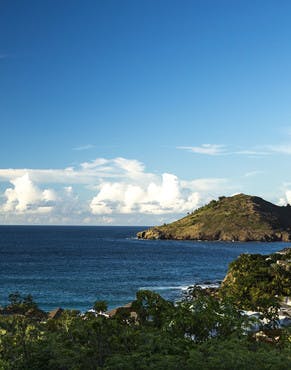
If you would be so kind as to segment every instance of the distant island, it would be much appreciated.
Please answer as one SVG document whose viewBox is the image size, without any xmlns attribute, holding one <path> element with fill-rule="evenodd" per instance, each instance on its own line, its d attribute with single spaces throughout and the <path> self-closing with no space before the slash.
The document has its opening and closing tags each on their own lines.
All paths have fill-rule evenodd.
<svg viewBox="0 0 291 370">
<path fill-rule="evenodd" d="M 291 241 L 291 206 L 278 206 L 256 196 L 241 194 L 228 197 L 221 196 L 218 200 L 214 200 L 183 218 L 171 223 L 153 227 L 149 229 L 138 233 L 137 237 L 141 239 L 163 239 L 186 240 L 233 241 L 247 242 L 248 241 L 283 241 L 287 242 Z"/>
</svg>

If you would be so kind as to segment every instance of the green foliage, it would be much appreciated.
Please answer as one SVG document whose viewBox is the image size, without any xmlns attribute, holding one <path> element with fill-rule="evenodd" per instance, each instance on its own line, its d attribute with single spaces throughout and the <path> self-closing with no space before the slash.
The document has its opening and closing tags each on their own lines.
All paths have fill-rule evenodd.
<svg viewBox="0 0 291 370">
<path fill-rule="evenodd" d="M 107 311 L 107 303 L 104 301 L 96 301 L 93 306 L 94 310 L 99 313 L 100 312 L 104 313 L 105 312 Z"/>
<path fill-rule="evenodd" d="M 227 340 L 221 340 L 213 339 L 212 341 L 202 344 L 197 348 L 190 351 L 189 358 L 187 362 L 187 369 L 197 369 L 214 370 L 218 369 L 225 370 L 283 370 L 287 370 L 290 364 L 291 356 L 290 346 L 284 348 L 280 351 L 274 347 L 266 344 L 258 343 L 253 343 L 247 340 L 247 338 L 230 338 Z"/>
<path fill-rule="evenodd" d="M 249 310 L 261 311 L 264 317 L 271 320 L 276 320 L 281 300 L 283 296 L 289 296 L 291 293 L 291 272 L 289 268 L 289 254 L 284 255 L 276 254 L 269 256 L 243 254 L 236 260 L 230 264 L 229 271 L 220 289 L 220 293 L 222 297 L 227 297 L 233 300 L 238 308 Z M 277 261 L 286 261 L 284 265 L 277 264 Z"/>
<path fill-rule="evenodd" d="M 9 304 L 4 308 L 4 312 L 7 314 L 13 314 L 22 315 L 33 318 L 38 319 L 42 319 L 46 317 L 46 313 L 40 309 L 34 301 L 31 295 L 22 296 L 19 292 L 15 292 L 10 294 L 8 298 Z"/>
<path fill-rule="evenodd" d="M 233 334 L 234 333 L 239 336 L 243 334 L 243 328 L 246 324 L 245 320 L 235 308 L 231 301 L 227 299 L 221 300 L 207 294 L 199 287 L 193 287 L 188 293 L 184 300 L 178 303 L 173 315 L 172 321 L 170 326 L 173 333 L 176 333 L 181 336 L 184 335 L 197 343 L 203 342 L 214 336 L 218 338 L 224 338 Z"/>
<path fill-rule="evenodd" d="M 114 370 L 153 369 L 178 370 L 207 369 L 288 369 L 291 360 L 290 331 L 284 332 L 278 345 L 273 345 L 255 342 L 243 333 L 243 328 L 246 324 L 230 300 L 226 299 L 219 300 L 206 294 L 195 286 L 182 301 L 175 305 L 151 291 L 139 291 L 131 309 L 137 313 L 137 321 L 129 321 L 129 310 L 121 310 L 111 318 L 90 314 L 80 315 L 79 311 L 65 310 L 58 319 L 44 320 L 34 317 L 17 314 L 0 315 L 0 370 L 87 370 L 110 369 Z M 17 297 L 9 304 L 18 305 L 22 303 Z"/>
<path fill-rule="evenodd" d="M 34 345 L 42 336 L 42 325 L 31 318 L 20 315 L 12 315 L 7 317 L 0 317 L 0 359 L 5 360 L 8 365 L 7 369 L 19 369 L 26 368 L 28 369 L 32 360 L 32 354 L 34 349 Z"/>
<path fill-rule="evenodd" d="M 174 307 L 172 303 L 164 299 L 158 294 L 148 290 L 141 290 L 136 293 L 136 300 L 133 305 L 133 307 L 136 311 L 138 315 L 140 323 L 143 325 L 149 325 L 161 328 L 165 321 L 169 316 L 173 308 Z"/>
</svg>

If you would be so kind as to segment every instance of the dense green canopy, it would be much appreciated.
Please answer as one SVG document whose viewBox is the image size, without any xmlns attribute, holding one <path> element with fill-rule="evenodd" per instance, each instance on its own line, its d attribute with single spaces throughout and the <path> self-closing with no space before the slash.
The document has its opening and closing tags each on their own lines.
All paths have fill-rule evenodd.
<svg viewBox="0 0 291 370">
<path fill-rule="evenodd" d="M 117 311 L 116 315 L 110 318 L 89 313 L 82 315 L 76 311 L 65 310 L 59 318 L 42 320 L 26 314 L 0 315 L 0 368 L 6 370 L 28 369 L 33 370 L 56 370 L 135 369 L 276 369 L 288 369 L 291 360 L 290 331 L 280 331 L 280 342 L 273 341 L 269 344 L 255 341 L 244 329 L 249 325 L 228 300 L 219 300 L 203 293 L 195 288 L 188 296 L 176 305 L 165 300 L 156 293 L 149 291 L 139 291 L 132 307 L 137 313 L 137 320 L 130 318 L 129 312 Z"/>
</svg>

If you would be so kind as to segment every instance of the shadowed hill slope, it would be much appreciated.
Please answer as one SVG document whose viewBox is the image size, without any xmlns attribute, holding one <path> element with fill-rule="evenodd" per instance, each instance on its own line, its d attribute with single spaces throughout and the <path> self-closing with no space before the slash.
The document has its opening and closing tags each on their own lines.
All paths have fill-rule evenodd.
<svg viewBox="0 0 291 370">
<path fill-rule="evenodd" d="M 208 204 L 200 208 L 183 218 L 170 224 L 154 227 L 138 233 L 138 238 L 149 239 L 209 240 L 234 241 L 291 241 L 291 206 L 278 206 L 266 201 L 259 197 L 241 194 L 230 197 L 220 197 L 219 200 L 213 200 Z"/>
</svg>

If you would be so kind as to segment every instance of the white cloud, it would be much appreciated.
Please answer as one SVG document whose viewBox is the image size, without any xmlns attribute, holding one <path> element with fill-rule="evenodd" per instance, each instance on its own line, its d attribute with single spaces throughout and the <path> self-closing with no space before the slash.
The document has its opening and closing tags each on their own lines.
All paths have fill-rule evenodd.
<svg viewBox="0 0 291 370">
<path fill-rule="evenodd" d="M 244 155 L 252 157 L 263 156 L 270 155 L 271 153 L 265 150 L 249 149 L 245 149 L 247 150 L 242 150 L 236 151 L 232 153 L 229 154 L 231 154 Z"/>
<path fill-rule="evenodd" d="M 80 151 L 89 150 L 95 148 L 95 146 L 91 144 L 88 144 L 86 145 L 75 147 L 72 149 L 76 151 Z"/>
<path fill-rule="evenodd" d="M 95 184 L 99 182 L 100 178 L 104 179 L 113 178 L 126 178 L 131 177 L 136 179 L 138 178 L 142 181 L 143 178 L 153 177 L 153 175 L 144 171 L 144 165 L 140 162 L 134 159 L 127 159 L 120 157 L 111 159 L 98 158 L 90 162 L 81 163 L 80 166 L 73 167 L 69 167 L 62 169 L 0 169 L 0 181 L 10 181 L 25 175 L 28 174 L 30 178 L 34 183 L 61 184 L 82 184 L 86 185 L 91 184 Z"/>
<path fill-rule="evenodd" d="M 6 201 L 2 207 L 2 211 L 9 212 L 13 211 L 18 212 L 25 212 L 46 213 L 52 211 L 52 202 L 56 201 L 56 196 L 54 191 L 50 189 L 46 189 L 42 191 L 32 182 L 28 174 L 22 176 L 11 181 L 12 186 L 14 187 L 6 189 L 4 196 L 6 199 Z"/>
<path fill-rule="evenodd" d="M 104 158 L 96 158 L 96 159 L 90 162 L 85 162 L 81 164 L 81 168 L 84 170 L 89 169 L 93 169 L 106 164 L 110 161 L 109 160 Z"/>
<path fill-rule="evenodd" d="M 196 154 L 211 155 L 213 156 L 227 154 L 225 147 L 225 145 L 213 144 L 203 144 L 200 146 L 178 146 L 177 149 L 187 150 L 188 151 Z"/>
<path fill-rule="evenodd" d="M 51 189 L 45 189 L 42 193 L 43 200 L 48 202 L 52 201 L 53 202 L 57 200 L 57 197 L 55 192 Z"/>
<path fill-rule="evenodd" d="M 175 213 L 181 213 L 196 208 L 200 198 L 198 192 L 194 193 L 182 183 L 175 175 L 166 173 L 157 178 L 155 182 L 152 181 L 139 185 L 132 183 L 117 182 L 111 183 L 104 183 L 100 184 L 98 194 L 91 200 L 90 207 L 93 214 L 106 214 L 119 213 L 123 214 L 134 213 L 158 214 Z"/>
<path fill-rule="evenodd" d="M 112 161 L 120 168 L 128 173 L 138 174 L 144 171 L 144 165 L 140 162 L 136 160 L 130 160 L 120 157 L 117 158 Z"/>
<path fill-rule="evenodd" d="M 81 171 L 83 175 L 87 173 L 88 176 L 102 178 L 126 178 L 130 177 L 135 179 L 147 177 L 149 175 L 145 171 L 144 165 L 140 161 L 133 159 L 128 159 L 120 157 L 116 157 L 118 158 L 110 159 L 98 158 L 90 162 L 85 162 L 81 164 Z"/>
<path fill-rule="evenodd" d="M 291 190 L 286 190 L 284 195 L 279 200 L 278 204 L 282 206 L 289 204 L 291 205 Z"/>
<path fill-rule="evenodd" d="M 266 145 L 262 146 L 259 148 L 249 149 L 237 151 L 233 154 L 245 155 L 252 156 L 266 156 L 274 154 L 278 154 L 291 155 L 291 144 L 279 144 L 275 145 Z"/>
<path fill-rule="evenodd" d="M 0 207 L 0 223 L 24 223 L 28 222 L 58 224 L 93 224 L 103 223 L 126 224 L 151 224 L 155 221 L 174 219 L 196 208 L 210 199 L 217 195 L 225 194 L 229 185 L 226 179 L 207 178 L 185 181 L 170 173 L 156 174 L 146 171 L 143 163 L 137 160 L 118 157 L 112 159 L 98 158 L 92 161 L 83 163 L 79 166 L 60 169 L 0 169 L 0 180 L 5 183 L 9 181 L 12 185 L 7 188 L 1 196 L 4 201 Z"/>
<path fill-rule="evenodd" d="M 291 205 L 291 190 L 287 190 L 285 194 L 287 202 L 287 203 Z"/>
<path fill-rule="evenodd" d="M 196 154 L 208 155 L 212 156 L 227 155 L 238 155 L 247 156 L 251 158 L 255 157 L 259 157 L 271 155 L 276 153 L 280 154 L 291 155 L 291 144 L 266 145 L 251 148 L 239 149 L 237 148 L 231 149 L 225 145 L 211 144 L 203 144 L 200 146 L 178 146 L 177 149 L 181 149 Z"/>
<path fill-rule="evenodd" d="M 201 179 L 197 179 L 189 181 L 182 181 L 182 184 L 186 187 L 187 187 L 193 191 L 210 192 L 214 191 L 217 192 L 222 192 L 227 188 L 228 184 L 228 180 L 224 178 L 199 178 Z"/>
<path fill-rule="evenodd" d="M 291 153 L 291 145 L 289 144 L 286 144 L 282 145 L 272 145 L 268 146 L 268 149 L 272 152 L 282 154 L 290 155 Z"/>
<path fill-rule="evenodd" d="M 250 171 L 245 173 L 244 176 L 245 177 L 253 177 L 264 173 L 264 171 L 254 170 L 255 171 Z"/>
</svg>

